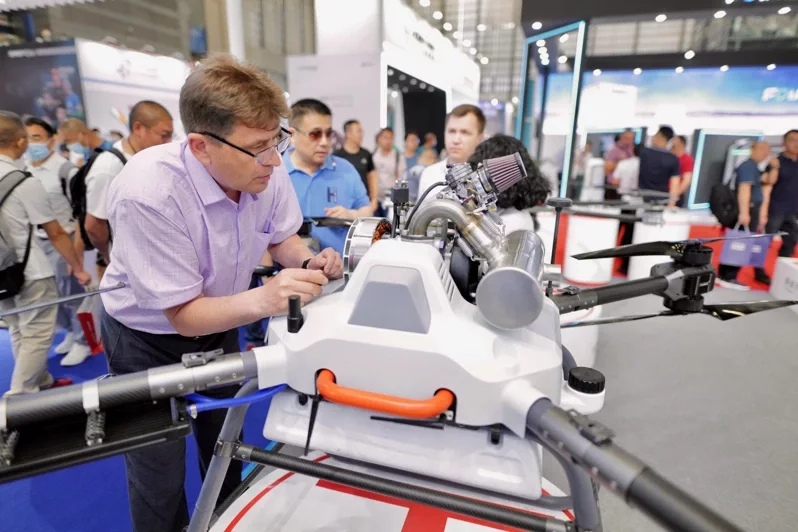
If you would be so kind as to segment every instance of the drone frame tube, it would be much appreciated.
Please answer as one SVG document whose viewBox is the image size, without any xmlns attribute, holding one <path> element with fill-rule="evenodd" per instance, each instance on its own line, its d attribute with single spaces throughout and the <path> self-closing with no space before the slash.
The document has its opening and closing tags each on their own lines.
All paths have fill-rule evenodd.
<svg viewBox="0 0 798 532">
<path fill-rule="evenodd" d="M 591 308 L 596 306 L 646 295 L 663 293 L 668 288 L 672 280 L 665 276 L 655 276 L 646 278 L 604 286 L 593 289 L 581 290 L 575 293 L 554 295 L 551 299 L 560 310 L 560 314 Z"/>
</svg>

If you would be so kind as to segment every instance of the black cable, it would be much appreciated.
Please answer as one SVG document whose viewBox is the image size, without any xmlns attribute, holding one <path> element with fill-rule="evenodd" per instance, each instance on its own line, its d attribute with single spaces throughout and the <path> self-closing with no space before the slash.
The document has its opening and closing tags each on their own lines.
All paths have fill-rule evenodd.
<svg viewBox="0 0 798 532">
<path fill-rule="evenodd" d="M 413 209 L 409 214 L 405 224 L 406 227 L 408 227 L 412 218 L 416 211 L 423 202 L 428 194 L 435 188 L 442 186 L 446 186 L 448 184 L 444 181 L 435 183 L 426 189 L 417 202 Z"/>
<path fill-rule="evenodd" d="M 337 467 L 285 455 L 280 455 L 244 445 L 236 453 L 237 457 L 248 454 L 247 461 L 268 465 L 312 477 L 434 507 L 443 509 L 447 511 L 533 532 L 570 532 L 574 530 L 573 523 L 538 516 L 519 510 L 502 507 L 480 501 L 378 477 Z"/>
</svg>

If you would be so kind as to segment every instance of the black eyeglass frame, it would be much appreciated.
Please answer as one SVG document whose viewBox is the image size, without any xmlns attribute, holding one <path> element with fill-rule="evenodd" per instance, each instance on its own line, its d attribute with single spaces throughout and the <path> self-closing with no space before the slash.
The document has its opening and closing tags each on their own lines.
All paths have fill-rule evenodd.
<svg viewBox="0 0 798 532">
<path fill-rule="evenodd" d="M 231 142 L 216 134 L 206 131 L 198 132 L 199 134 L 208 136 L 224 144 L 250 156 L 256 159 L 259 164 L 265 165 L 268 161 L 268 157 L 260 158 L 266 154 L 271 150 L 276 150 L 281 156 L 288 149 L 292 135 L 292 133 L 287 129 L 281 126 L 280 128 L 282 137 L 276 144 L 265 149 L 257 153 L 253 153 Z"/>
</svg>

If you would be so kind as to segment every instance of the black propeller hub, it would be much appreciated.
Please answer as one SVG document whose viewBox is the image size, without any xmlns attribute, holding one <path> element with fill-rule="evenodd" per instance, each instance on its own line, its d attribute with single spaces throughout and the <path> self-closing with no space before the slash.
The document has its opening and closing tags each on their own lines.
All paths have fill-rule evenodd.
<svg viewBox="0 0 798 532">
<path fill-rule="evenodd" d="M 680 257 L 675 258 L 675 262 L 679 264 L 691 266 L 702 266 L 711 263 L 713 250 L 709 247 L 704 245 L 700 242 L 687 242 L 683 244 L 684 248 Z"/>
</svg>

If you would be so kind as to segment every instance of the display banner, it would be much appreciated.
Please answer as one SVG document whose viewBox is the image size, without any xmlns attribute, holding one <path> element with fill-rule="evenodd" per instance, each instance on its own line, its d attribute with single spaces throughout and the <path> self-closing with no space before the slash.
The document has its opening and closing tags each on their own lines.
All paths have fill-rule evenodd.
<svg viewBox="0 0 798 532">
<path fill-rule="evenodd" d="M 77 58 L 75 42 L 70 40 L 57 42 L 0 47 L 0 109 L 14 112 L 21 115 L 34 115 L 55 126 L 68 117 L 85 118 L 85 109 Z"/>
</svg>

